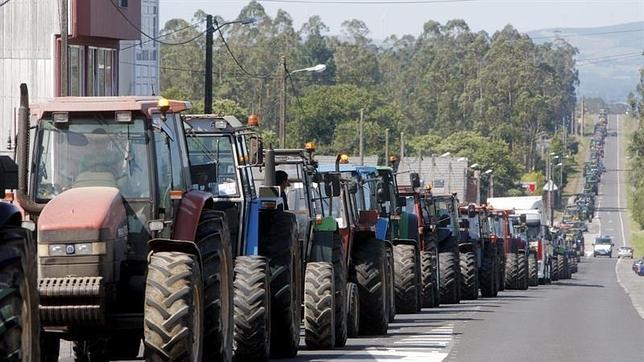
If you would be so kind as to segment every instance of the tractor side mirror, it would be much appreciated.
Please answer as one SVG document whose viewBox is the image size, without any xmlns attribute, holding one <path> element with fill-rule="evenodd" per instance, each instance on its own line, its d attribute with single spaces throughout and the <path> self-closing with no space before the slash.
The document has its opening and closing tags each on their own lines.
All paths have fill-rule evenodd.
<svg viewBox="0 0 644 362">
<path fill-rule="evenodd" d="M 354 181 L 350 181 L 348 185 L 348 191 L 353 194 L 357 193 L 358 189 L 358 186 L 356 182 Z"/>
<path fill-rule="evenodd" d="M 520 214 L 520 217 L 519 217 L 521 224 L 526 224 L 527 220 L 527 218 L 526 214 Z"/>
<path fill-rule="evenodd" d="M 470 205 L 469 207 L 468 205 L 468 217 L 470 218 L 474 218 L 476 216 L 476 212 L 475 207 L 474 205 Z"/>
<path fill-rule="evenodd" d="M 5 198 L 5 189 L 18 189 L 18 167 L 16 163 L 8 156 L 0 156 L 0 198 Z"/>
<path fill-rule="evenodd" d="M 258 135 L 251 135 L 249 138 L 249 163 L 251 166 L 255 166 L 263 164 L 263 143 L 261 139 Z"/>
<path fill-rule="evenodd" d="M 385 203 L 385 202 L 389 201 L 386 186 L 383 181 L 378 181 L 377 186 L 376 196 L 378 204 L 379 203 Z"/>
<path fill-rule="evenodd" d="M 418 173 L 410 173 L 410 181 L 412 188 L 420 188 L 421 186 L 420 178 Z"/>
<path fill-rule="evenodd" d="M 322 178 L 321 174 L 317 172 L 316 172 L 312 174 L 311 179 L 313 183 L 318 183 L 318 184 L 322 182 L 323 181 Z"/>
<path fill-rule="evenodd" d="M 340 196 L 341 189 L 340 180 L 340 173 L 334 173 L 329 172 L 324 174 L 324 178 L 325 192 L 327 196 L 337 197 Z"/>
</svg>

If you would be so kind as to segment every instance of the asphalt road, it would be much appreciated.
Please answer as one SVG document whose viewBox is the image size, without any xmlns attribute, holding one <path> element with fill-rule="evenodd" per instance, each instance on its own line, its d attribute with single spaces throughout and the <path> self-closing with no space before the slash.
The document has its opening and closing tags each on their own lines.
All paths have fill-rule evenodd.
<svg viewBox="0 0 644 362">
<path fill-rule="evenodd" d="M 548 286 L 541 286 L 524 291 L 504 291 L 498 297 L 463 302 L 457 305 L 447 305 L 434 309 L 426 309 L 415 315 L 398 315 L 395 322 L 390 325 L 389 334 L 383 337 L 351 339 L 345 349 L 330 351 L 300 351 L 298 357 L 288 361 L 336 361 L 340 362 L 387 361 L 585 361 L 622 361 L 639 359 L 642 354 L 642 341 L 641 334 L 644 330 L 644 321 L 637 312 L 616 276 L 616 258 L 584 258 L 572 280 L 560 281 Z M 618 145 L 625 141 L 617 135 L 618 125 L 615 117 L 611 115 L 604 162 L 608 172 L 601 177 L 598 217 L 590 225 L 586 250 L 591 250 L 592 239 L 600 233 L 614 236 L 616 247 L 629 244 L 622 234 L 627 229 L 625 213 L 625 183 L 622 148 L 618 151 Z"/>
</svg>

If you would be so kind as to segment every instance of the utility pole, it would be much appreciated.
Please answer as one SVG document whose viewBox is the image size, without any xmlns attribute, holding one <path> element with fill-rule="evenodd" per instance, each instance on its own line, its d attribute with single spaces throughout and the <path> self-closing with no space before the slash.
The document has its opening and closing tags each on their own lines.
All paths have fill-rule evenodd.
<svg viewBox="0 0 644 362">
<path fill-rule="evenodd" d="M 363 130 L 364 112 L 364 108 L 361 108 L 360 112 L 359 131 L 359 149 L 360 163 L 363 167 L 364 165 L 364 137 Z"/>
<path fill-rule="evenodd" d="M 494 196 L 494 182 L 493 173 L 490 173 L 489 178 L 490 176 L 489 187 L 489 198 L 493 198 Z"/>
<path fill-rule="evenodd" d="M 213 36 L 214 32 L 213 23 L 213 15 L 207 15 L 206 20 L 207 24 L 206 35 L 205 64 L 205 77 L 204 100 L 204 114 L 212 114 L 213 94 Z"/>
<path fill-rule="evenodd" d="M 399 160 L 401 163 L 404 157 L 404 134 L 405 133 L 401 132 L 400 137 L 400 158 Z"/>
<path fill-rule="evenodd" d="M 481 192 L 480 188 L 481 180 L 481 171 L 479 170 L 474 170 L 474 176 L 476 180 L 476 202 L 479 206 L 481 203 Z"/>
<path fill-rule="evenodd" d="M 286 84 L 287 78 L 286 57 L 282 55 L 281 60 L 281 72 L 280 70 L 281 78 L 280 110 L 279 129 L 279 140 L 280 148 L 285 148 L 285 134 L 286 112 Z"/>
<path fill-rule="evenodd" d="M 68 69 L 68 0 L 60 0 L 60 40 L 61 38 L 60 47 L 60 96 L 69 96 L 68 86 L 69 82 Z"/>
<path fill-rule="evenodd" d="M 385 131 L 385 163 L 386 165 L 389 161 L 389 128 L 386 128 Z"/>
</svg>

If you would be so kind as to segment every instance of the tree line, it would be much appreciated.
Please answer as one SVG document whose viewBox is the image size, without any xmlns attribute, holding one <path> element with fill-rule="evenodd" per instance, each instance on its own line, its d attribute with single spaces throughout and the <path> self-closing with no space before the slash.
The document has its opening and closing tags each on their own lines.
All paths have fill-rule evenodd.
<svg viewBox="0 0 644 362">
<path fill-rule="evenodd" d="M 640 69 L 640 82 L 637 86 L 637 95 L 629 96 L 629 103 L 633 115 L 637 121 L 637 125 L 635 130 L 630 136 L 627 152 L 629 157 L 629 167 L 628 179 L 631 186 L 630 190 L 631 202 L 630 206 L 634 220 L 642 227 L 644 227 L 644 69 Z"/>
<path fill-rule="evenodd" d="M 542 169 L 543 162 L 539 149 L 540 140 L 551 137 L 573 116 L 578 75 L 574 58 L 578 50 L 560 38 L 540 45 L 509 25 L 493 34 L 472 31 L 463 20 L 453 20 L 443 24 L 428 20 L 419 35 L 390 36 L 385 39 L 372 39 L 366 23 L 357 19 L 344 21 L 340 35 L 332 35 L 319 16 L 312 16 L 296 31 L 291 16 L 282 9 L 272 18 L 258 2 L 252 0 L 239 14 L 238 19 L 254 17 L 259 21 L 249 25 L 234 24 L 224 27 L 220 36 L 215 32 L 214 71 L 215 111 L 237 115 L 243 119 L 252 113 L 261 115 L 263 134 L 270 143 L 276 140 L 282 79 L 281 58 L 285 57 L 287 70 L 293 70 L 326 63 L 326 71 L 319 73 L 300 72 L 287 78 L 287 146 L 296 147 L 308 141 L 317 141 L 321 153 L 333 154 L 339 152 L 358 153 L 358 122 L 362 110 L 366 154 L 377 154 L 384 161 L 385 128 L 390 130 L 390 150 L 399 150 L 400 133 L 404 134 L 406 155 L 430 154 L 447 151 L 495 169 L 495 186 L 502 192 L 512 189 L 524 173 Z M 198 110 L 203 107 L 205 37 L 198 37 L 203 28 L 192 24 L 203 24 L 206 14 L 198 10 L 192 20 L 172 19 L 166 23 L 161 33 L 165 43 L 176 43 L 197 37 L 196 41 L 180 45 L 161 45 L 161 89 L 164 96 L 192 100 Z M 218 25 L 225 20 L 216 17 Z M 230 56 L 226 44 L 235 58 Z"/>
</svg>

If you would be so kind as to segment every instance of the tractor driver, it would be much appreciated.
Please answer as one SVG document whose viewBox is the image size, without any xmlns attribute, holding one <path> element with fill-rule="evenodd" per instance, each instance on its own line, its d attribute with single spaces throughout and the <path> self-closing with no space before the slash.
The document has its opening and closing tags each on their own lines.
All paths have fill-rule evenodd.
<svg viewBox="0 0 644 362">
<path fill-rule="evenodd" d="M 287 187 L 291 186 L 288 180 L 288 175 L 285 171 L 279 170 L 275 172 L 275 178 L 277 186 L 281 187 L 280 188 L 280 196 L 282 197 L 283 201 L 284 210 L 289 210 L 288 205 L 287 197 L 285 191 L 286 187 Z"/>
</svg>

